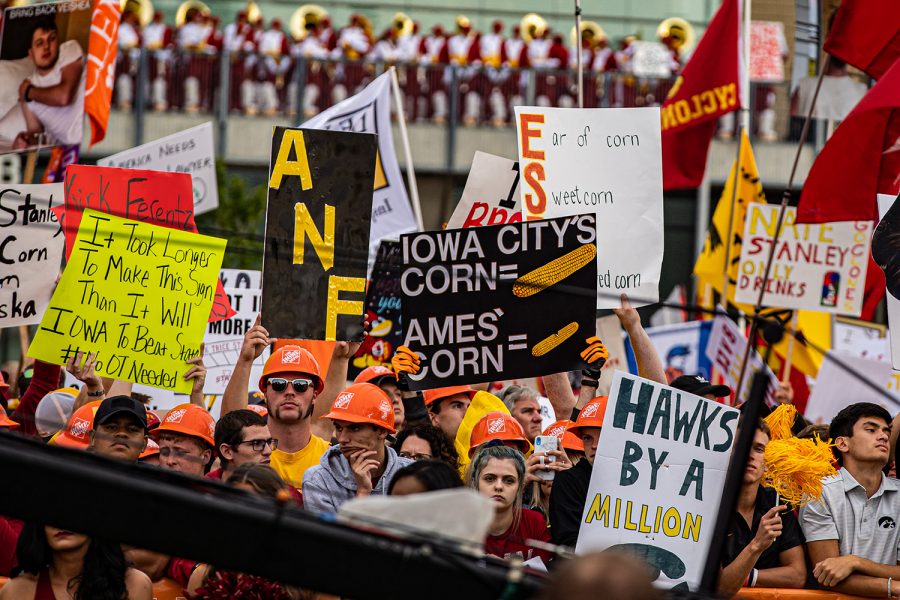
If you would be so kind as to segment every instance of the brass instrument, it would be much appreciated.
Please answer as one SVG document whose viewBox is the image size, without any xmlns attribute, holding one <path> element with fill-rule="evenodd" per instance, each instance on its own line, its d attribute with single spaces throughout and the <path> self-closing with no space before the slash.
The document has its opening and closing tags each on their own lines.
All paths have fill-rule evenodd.
<svg viewBox="0 0 900 600">
<path fill-rule="evenodd" d="M 328 17 L 328 13 L 323 7 L 313 4 L 308 4 L 302 6 L 295 11 L 291 17 L 289 25 L 289 29 L 295 41 L 299 41 L 306 38 L 310 31 L 314 30 L 324 18 Z"/>
<path fill-rule="evenodd" d="M 205 3 L 200 0 L 185 0 L 179 7 L 176 13 L 176 24 L 179 28 L 186 23 L 192 21 L 194 17 L 198 12 L 205 15 L 211 14 L 210 8 Z"/>
<path fill-rule="evenodd" d="M 542 36 L 547 31 L 548 27 L 547 21 L 537 13 L 527 13 L 522 19 L 520 23 L 520 35 L 525 42 L 530 42 L 535 39 Z"/>
<path fill-rule="evenodd" d="M 409 16 L 402 12 L 397 12 L 392 19 L 392 27 L 397 33 L 398 37 L 404 37 L 412 34 L 414 27 L 413 21 Z"/>
<path fill-rule="evenodd" d="M 608 40 L 607 34 L 599 24 L 593 21 L 581 21 L 581 31 L 582 39 L 588 40 L 590 49 L 595 47 L 600 40 Z M 578 41 L 576 36 L 575 27 L 573 26 L 570 33 L 570 38 L 572 46 L 578 46 Z"/>
<path fill-rule="evenodd" d="M 678 17 L 672 17 L 662 21 L 658 27 L 657 32 L 658 39 L 662 40 L 668 37 L 672 40 L 672 47 L 682 56 L 693 48 L 696 41 L 696 34 L 693 27 L 685 19 Z"/>
<path fill-rule="evenodd" d="M 120 5 L 121 11 L 123 15 L 129 12 L 136 14 L 139 22 L 142 27 L 147 25 L 153 21 L 154 9 L 151 0 L 121 0 Z"/>
</svg>

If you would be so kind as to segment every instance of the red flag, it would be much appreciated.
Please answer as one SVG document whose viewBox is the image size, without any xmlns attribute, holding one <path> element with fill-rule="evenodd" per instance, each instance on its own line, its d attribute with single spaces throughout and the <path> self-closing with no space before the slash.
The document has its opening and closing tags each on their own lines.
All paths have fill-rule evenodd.
<svg viewBox="0 0 900 600">
<path fill-rule="evenodd" d="M 105 136 L 109 117 L 117 51 L 117 40 L 120 17 L 120 9 L 118 0 L 95 0 L 92 17 L 89 41 L 84 108 L 91 126 L 91 146 L 101 141 Z"/>
<path fill-rule="evenodd" d="M 900 7 L 896 0 L 843 0 L 836 13 L 824 47 L 826 52 L 862 70 L 875 79 L 880 79 L 900 56 Z"/>
<path fill-rule="evenodd" d="M 719 117 L 738 108 L 740 104 L 739 52 L 738 48 L 740 12 L 739 0 L 724 0 L 669 94 L 661 109 L 663 169 L 663 185 L 665 190 L 698 187 L 701 183 L 705 169 L 709 146 Z"/>
<path fill-rule="evenodd" d="M 797 221 L 801 223 L 817 223 L 856 220 L 878 220 L 876 197 L 878 193 L 896 195 L 900 186 L 900 96 L 900 61 L 897 61 L 868 92 L 835 131 L 814 162 L 803 188 L 797 212 Z"/>
</svg>

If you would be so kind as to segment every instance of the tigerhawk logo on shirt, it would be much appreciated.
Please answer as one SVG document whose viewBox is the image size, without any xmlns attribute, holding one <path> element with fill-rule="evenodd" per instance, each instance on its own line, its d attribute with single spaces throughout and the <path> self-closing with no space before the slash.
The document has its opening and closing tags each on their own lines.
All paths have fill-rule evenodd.
<svg viewBox="0 0 900 600">
<path fill-rule="evenodd" d="M 884 529 L 893 529 L 897 526 L 895 522 L 890 516 L 885 516 L 880 518 L 878 522 L 880 527 Z"/>
<path fill-rule="evenodd" d="M 496 418 L 488 421 L 488 433 L 492 434 L 501 433 L 506 431 L 506 426 L 504 418 Z"/>
<path fill-rule="evenodd" d="M 350 402 L 354 395 L 354 392 L 344 392 L 338 395 L 334 403 L 334 408 L 345 409 L 349 406 Z"/>
</svg>

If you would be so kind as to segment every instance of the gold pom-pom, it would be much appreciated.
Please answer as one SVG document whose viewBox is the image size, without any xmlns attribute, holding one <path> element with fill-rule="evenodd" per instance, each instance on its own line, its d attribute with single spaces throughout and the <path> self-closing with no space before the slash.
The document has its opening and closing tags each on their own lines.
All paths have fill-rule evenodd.
<svg viewBox="0 0 900 600">
<path fill-rule="evenodd" d="M 831 449 L 833 445 L 818 438 L 812 439 L 800 439 L 793 437 L 785 439 L 775 439 L 773 430 L 773 438 L 767 446 L 764 455 L 766 470 L 764 485 L 775 490 L 783 502 L 799 507 L 821 497 L 823 479 L 837 474 L 833 463 L 834 457 Z"/>
<path fill-rule="evenodd" d="M 775 409 L 764 419 L 771 431 L 770 441 L 789 439 L 793 435 L 791 429 L 795 420 L 797 412 L 796 407 L 792 404 L 782 404 Z"/>
</svg>

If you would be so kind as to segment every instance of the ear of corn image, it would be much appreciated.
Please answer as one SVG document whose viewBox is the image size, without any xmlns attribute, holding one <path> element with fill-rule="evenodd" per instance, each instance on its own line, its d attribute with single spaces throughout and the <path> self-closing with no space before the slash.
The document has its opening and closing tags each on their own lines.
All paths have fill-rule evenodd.
<svg viewBox="0 0 900 600">
<path fill-rule="evenodd" d="M 550 352 L 564 342 L 570 337 L 576 333 L 579 327 L 578 323 L 573 321 L 566 325 L 557 332 L 545 338 L 539 342 L 532 348 L 531 352 L 534 357 L 542 356 Z"/>
<path fill-rule="evenodd" d="M 520 277 L 515 281 L 512 291 L 515 296 L 525 298 L 533 295 L 563 280 L 596 259 L 596 244 L 590 243 L 582 246 Z"/>
</svg>

